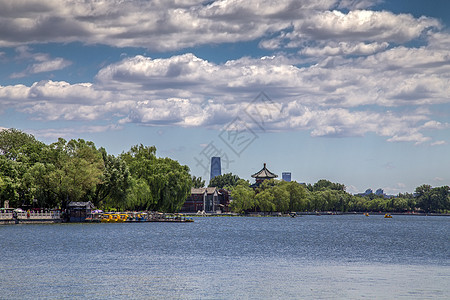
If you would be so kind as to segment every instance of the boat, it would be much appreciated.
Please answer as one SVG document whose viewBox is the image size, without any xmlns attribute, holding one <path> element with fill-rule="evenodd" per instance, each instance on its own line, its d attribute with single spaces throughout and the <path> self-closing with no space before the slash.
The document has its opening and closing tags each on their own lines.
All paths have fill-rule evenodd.
<svg viewBox="0 0 450 300">
<path fill-rule="evenodd" d="M 102 213 L 90 213 L 92 214 L 88 214 L 85 220 L 85 222 L 92 222 L 97 223 L 102 221 Z"/>
<path fill-rule="evenodd" d="M 369 215 L 369 213 L 363 213 L 365 214 L 363 215 L 368 217 Z"/>
<path fill-rule="evenodd" d="M 129 217 L 128 214 L 124 213 L 119 213 L 121 214 L 118 214 L 117 218 L 117 222 L 125 222 L 127 221 Z"/>
<path fill-rule="evenodd" d="M 189 218 L 182 214 L 154 213 L 150 215 L 145 212 L 129 212 L 127 213 L 105 213 L 101 214 L 101 217 L 98 217 L 98 222 L 106 223 L 143 222 L 194 222 L 193 218 Z"/>
<path fill-rule="evenodd" d="M 392 215 L 387 213 L 384 215 L 384 218 L 392 218 Z"/>
<path fill-rule="evenodd" d="M 115 221 L 113 215 L 114 214 L 106 213 L 102 215 L 101 220 L 102 223 L 111 223 Z"/>
</svg>

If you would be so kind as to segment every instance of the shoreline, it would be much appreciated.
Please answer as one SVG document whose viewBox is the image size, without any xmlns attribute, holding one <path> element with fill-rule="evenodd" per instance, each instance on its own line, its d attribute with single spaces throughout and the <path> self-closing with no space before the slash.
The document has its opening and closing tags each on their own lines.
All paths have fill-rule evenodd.
<svg viewBox="0 0 450 300">
<path fill-rule="evenodd" d="M 296 212 L 295 214 L 279 213 L 274 213 L 254 212 L 249 214 L 227 213 L 207 213 L 201 214 L 191 213 L 179 213 L 186 217 L 290 217 L 313 216 L 350 215 L 360 215 L 364 216 L 367 212 Z M 47 224 L 70 223 L 98 223 L 90 221 L 80 222 L 64 222 L 60 219 L 4 219 L 0 221 L 0 225 L 36 224 Z M 382 216 L 388 214 L 395 216 L 403 215 L 408 216 L 427 216 L 431 217 L 436 216 L 443 216 L 450 217 L 450 213 L 404 213 L 398 212 L 394 213 L 388 212 L 369 212 L 368 215 Z M 175 220 L 158 220 L 151 220 L 139 222 L 121 222 L 124 223 L 136 223 L 159 222 L 163 222 L 174 223 L 178 221 Z M 184 223 L 179 221 L 178 223 Z"/>
<path fill-rule="evenodd" d="M 450 218 L 450 213 L 414 213 L 392 212 L 335 212 L 326 211 L 322 212 L 294 212 L 290 213 L 270 212 L 266 213 L 262 212 L 254 212 L 246 214 L 230 213 L 206 213 L 202 214 L 181 212 L 181 214 L 191 217 L 292 217 L 293 213 L 295 218 L 295 216 L 311 216 L 334 215 L 363 215 L 367 213 L 370 215 L 383 215 L 387 214 L 394 215 L 419 216 L 449 216 Z"/>
</svg>

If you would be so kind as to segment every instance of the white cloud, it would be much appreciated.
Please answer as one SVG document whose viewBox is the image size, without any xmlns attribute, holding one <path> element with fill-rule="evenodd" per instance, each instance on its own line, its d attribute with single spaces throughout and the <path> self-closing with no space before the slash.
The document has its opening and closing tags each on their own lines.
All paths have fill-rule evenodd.
<svg viewBox="0 0 450 300">
<path fill-rule="evenodd" d="M 430 32 L 429 31 L 427 40 L 428 44 L 431 49 L 448 51 L 449 48 L 450 50 L 450 34 L 447 32 Z"/>
<path fill-rule="evenodd" d="M 394 185 L 394 186 L 385 187 L 384 190 L 384 192 L 388 195 L 397 195 L 400 193 L 405 193 L 407 190 L 407 187 L 405 183 L 399 182 L 395 184 Z M 407 191 L 409 192 L 411 192 L 412 191 Z"/>
<path fill-rule="evenodd" d="M 204 1 L 116 1 L 103 2 L 55 1 L 50 4 L 32 1 L 24 3 L 13 1 L 1 1 L 0 6 L 0 24 L 4 25 L 0 27 L 0 46 L 7 46 L 38 42 L 59 42 L 82 41 L 88 43 L 101 43 L 120 47 L 129 46 L 139 46 L 158 50 L 177 49 L 211 43 L 233 42 L 256 39 L 269 31 L 278 31 L 290 23 L 283 17 L 287 15 L 293 16 L 297 13 L 315 9 L 327 9 L 335 1 L 330 1 L 316 4 L 316 1 L 304 1 L 300 4 L 295 1 L 215 1 L 206 5 Z"/>
<path fill-rule="evenodd" d="M 269 0 L 229 1 L 223 0 L 210 2 L 198 1 L 108 1 L 104 2 L 56 1 L 45 3 L 41 1 L 25 1 L 6 0 L 0 3 L 0 46 L 11 46 L 35 43 L 79 41 L 94 44 L 100 43 L 118 47 L 143 47 L 156 50 L 176 50 L 200 45 L 226 43 L 254 40 L 284 31 L 287 43 L 298 44 L 303 40 L 314 41 L 331 39 L 355 43 L 365 41 L 382 43 L 387 42 L 401 43 L 418 37 L 427 28 L 441 26 L 436 20 L 424 17 L 416 19 L 410 15 L 402 14 L 396 15 L 390 12 L 365 10 L 373 5 L 375 1 L 343 1 L 331 0 L 319 1 L 307 0 L 301 1 L 291 0 L 281 1 Z M 262 42 L 261 46 L 272 48 L 282 46 L 274 40 Z M 350 10 L 346 14 L 333 9 Z"/>
<path fill-rule="evenodd" d="M 247 109 L 251 101 L 261 91 L 265 91 L 279 107 L 278 111 L 273 111 L 264 129 L 271 131 L 296 130 L 307 130 L 314 136 L 363 136 L 368 133 L 374 133 L 384 137 L 391 142 L 434 143 L 426 133 L 447 128 L 448 124 L 434 120 L 431 111 L 420 105 L 430 105 L 448 103 L 450 73 L 442 72 L 441 62 L 445 59 L 444 53 L 434 53 L 425 48 L 408 51 L 401 47 L 360 59 L 349 58 L 325 59 L 320 64 L 298 68 L 283 56 L 264 57 L 260 59 L 244 58 L 219 64 L 212 63 L 189 53 L 162 59 L 153 59 L 142 56 L 131 57 L 105 67 L 97 73 L 96 82 L 71 84 L 63 81 L 39 81 L 28 87 L 24 85 L 0 86 L 0 100 L 4 108 L 13 107 L 38 119 L 57 120 L 95 120 L 101 118 L 116 120 L 122 124 L 132 122 L 152 125 L 201 126 L 220 128 Z M 400 52 L 405 65 L 411 66 L 409 72 L 395 61 L 394 57 L 400 57 Z M 386 107 L 393 107 L 394 111 L 386 111 Z M 247 116 L 245 120 L 251 124 L 252 120 Z M 252 104 L 253 111 L 259 105 Z M 416 110 L 410 108 L 417 105 Z"/>
<path fill-rule="evenodd" d="M 48 72 L 64 69 L 72 64 L 72 62 L 60 57 L 55 58 L 51 58 L 48 54 L 42 53 L 31 53 L 29 47 L 25 46 L 21 46 L 16 49 L 17 54 L 19 55 L 15 58 L 18 60 L 24 61 L 34 61 L 37 63 L 33 63 L 26 68 L 25 70 L 11 74 L 10 78 L 21 78 L 33 74 Z"/>
<path fill-rule="evenodd" d="M 386 42 L 378 43 L 370 43 L 368 44 L 360 42 L 361 43 L 348 43 L 346 42 L 334 43 L 330 42 L 321 47 L 306 47 L 299 52 L 300 54 L 308 56 L 320 57 L 325 56 L 331 56 L 354 55 L 370 55 L 384 50 L 390 45 Z"/>
<path fill-rule="evenodd" d="M 277 36 L 261 41 L 260 46 L 267 49 L 286 48 L 296 48 L 301 49 L 300 53 L 306 55 L 368 55 L 384 49 L 389 44 L 399 44 L 420 38 L 423 33 L 430 28 L 440 28 L 441 24 L 435 19 L 423 17 L 417 19 L 410 15 L 404 14 L 395 14 L 385 11 L 352 10 L 347 13 L 335 10 L 331 11 L 319 11 L 292 21 L 292 27 L 288 27 Z"/>
<path fill-rule="evenodd" d="M 438 141 L 434 141 L 436 142 L 431 143 L 431 146 L 437 146 L 446 145 L 447 143 L 446 141 L 440 140 Z"/>
<path fill-rule="evenodd" d="M 445 129 L 449 127 L 450 125 L 450 124 L 446 123 L 443 123 L 433 120 L 425 123 L 421 128 L 426 129 Z"/>
<path fill-rule="evenodd" d="M 313 15 L 305 21 L 298 24 L 299 32 L 309 35 L 312 39 L 328 39 L 363 40 L 402 43 L 417 38 L 426 28 L 440 26 L 436 20 L 424 17 L 417 19 L 410 15 L 404 14 L 395 14 L 385 11 L 380 11 L 357 10 L 351 11 L 346 14 L 335 10 L 333 11 L 326 11 Z"/>
<path fill-rule="evenodd" d="M 107 125 L 101 125 L 87 126 L 75 127 L 77 128 L 72 127 L 53 129 L 37 129 L 39 130 L 31 129 L 27 130 L 27 132 L 36 136 L 47 139 L 52 139 L 56 140 L 63 136 L 67 139 L 75 139 L 80 138 L 80 134 L 91 133 L 99 133 L 107 131 L 113 131 L 120 130 L 122 126 L 115 124 L 111 124 Z"/>
<path fill-rule="evenodd" d="M 63 69 L 71 64 L 72 63 L 62 58 L 56 58 L 47 61 L 36 64 L 34 64 L 30 67 L 29 72 L 30 74 L 34 74 L 43 72 L 47 72 L 57 70 Z"/>
</svg>

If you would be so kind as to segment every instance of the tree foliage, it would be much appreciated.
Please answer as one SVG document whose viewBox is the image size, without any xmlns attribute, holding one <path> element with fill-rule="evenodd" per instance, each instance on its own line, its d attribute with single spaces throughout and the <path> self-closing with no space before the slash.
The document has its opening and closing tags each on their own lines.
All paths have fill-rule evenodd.
<svg viewBox="0 0 450 300">
<path fill-rule="evenodd" d="M 126 162 L 129 167 L 132 176 L 136 179 L 141 179 L 145 181 L 150 190 L 151 197 L 146 198 L 148 201 L 145 206 L 150 209 L 172 212 L 179 210 L 183 204 L 190 192 L 193 182 L 187 166 L 181 166 L 178 162 L 168 158 L 156 158 L 156 150 L 155 146 L 147 147 L 141 144 L 132 147 L 128 152 L 121 155 L 122 159 Z"/>
<path fill-rule="evenodd" d="M 223 188 L 226 186 L 231 187 L 236 186 L 239 180 L 240 180 L 239 176 L 235 175 L 231 173 L 227 173 L 225 174 L 216 176 L 210 180 L 209 187 L 214 187 Z"/>
<path fill-rule="evenodd" d="M 417 200 L 417 206 L 422 209 L 426 212 L 435 212 L 450 208 L 450 201 L 449 197 L 450 189 L 448 186 L 437 187 L 433 188 L 429 185 L 424 184 L 416 188 Z"/>
<path fill-rule="evenodd" d="M 313 185 L 306 185 L 295 182 L 289 182 L 274 180 L 266 180 L 259 187 L 254 190 L 244 183 L 231 189 L 232 201 L 231 207 L 234 212 L 242 212 L 259 211 L 266 212 L 277 211 L 281 212 L 296 211 L 325 211 L 346 212 L 350 211 L 361 212 L 377 212 L 381 211 L 398 212 L 402 212 L 418 210 L 422 210 L 426 212 L 447 212 L 450 208 L 450 188 L 446 186 L 434 188 L 430 186 L 426 185 L 421 186 L 416 189 L 416 194 L 400 194 L 395 197 L 389 197 L 369 195 L 365 196 L 357 195 L 352 195 L 346 192 L 344 185 L 322 180 Z"/>
<path fill-rule="evenodd" d="M 131 147 L 129 151 L 117 156 L 109 155 L 104 148 L 97 149 L 93 142 L 80 139 L 67 141 L 61 138 L 57 142 L 47 145 L 36 140 L 33 136 L 15 129 L 0 130 L 0 206 L 7 199 L 12 207 L 22 207 L 65 208 L 70 201 L 92 201 L 97 207 L 107 209 L 113 208 L 121 210 L 155 210 L 173 212 L 180 209 L 190 192 L 190 187 L 204 187 L 204 180 L 200 177 L 191 176 L 188 168 L 169 158 L 160 158 L 156 156 L 156 148 L 152 146 L 136 145 Z M 267 212 L 276 211 L 284 212 L 293 211 L 382 211 L 401 212 L 419 210 L 429 213 L 436 212 L 448 212 L 450 208 L 450 190 L 449 186 L 435 187 L 425 184 L 417 187 L 414 194 L 407 193 L 388 198 L 383 195 L 351 195 L 345 191 L 345 185 L 322 179 L 315 183 L 306 185 L 295 182 L 267 180 L 254 190 L 248 182 L 231 173 L 214 177 L 209 186 L 230 189 L 232 201 L 229 207 L 236 212 L 263 211 Z"/>
<path fill-rule="evenodd" d="M 192 176 L 192 187 L 197 188 L 203 188 L 205 185 L 205 180 L 202 180 L 202 177 L 200 177 Z"/>
<path fill-rule="evenodd" d="M 104 148 L 97 149 L 92 142 L 80 139 L 67 141 L 61 138 L 48 146 L 36 140 L 33 136 L 14 129 L 0 131 L 0 201 L 9 200 L 12 207 L 28 207 L 35 206 L 51 208 L 57 207 L 65 208 L 70 201 L 92 201 L 98 208 L 114 208 L 123 210 L 132 209 L 152 209 L 172 212 L 180 209 L 189 193 L 193 182 L 187 166 L 182 166 L 177 162 L 168 158 L 156 158 L 156 148 L 139 145 L 134 146 L 127 152 L 117 157 L 108 154 Z"/>
</svg>

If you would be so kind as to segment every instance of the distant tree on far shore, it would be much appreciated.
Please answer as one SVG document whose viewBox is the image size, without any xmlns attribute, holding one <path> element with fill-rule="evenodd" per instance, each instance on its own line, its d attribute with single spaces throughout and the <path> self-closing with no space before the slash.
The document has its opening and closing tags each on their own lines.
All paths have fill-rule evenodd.
<svg viewBox="0 0 450 300">
<path fill-rule="evenodd" d="M 205 185 L 205 180 L 201 179 L 203 178 L 201 177 L 192 176 L 192 186 L 195 188 L 203 188 Z"/>
<path fill-rule="evenodd" d="M 328 180 L 322 179 L 321 179 L 313 185 L 309 184 L 308 185 L 308 189 L 312 192 L 327 190 L 334 190 L 341 191 L 345 191 L 345 185 L 343 184 L 338 183 L 334 183 Z"/>
<path fill-rule="evenodd" d="M 226 173 L 226 174 L 215 176 L 212 180 L 211 178 L 209 185 L 207 186 L 212 187 L 223 188 L 227 186 L 233 187 L 237 185 L 240 178 L 236 175 L 234 175 L 231 173 Z"/>
</svg>

